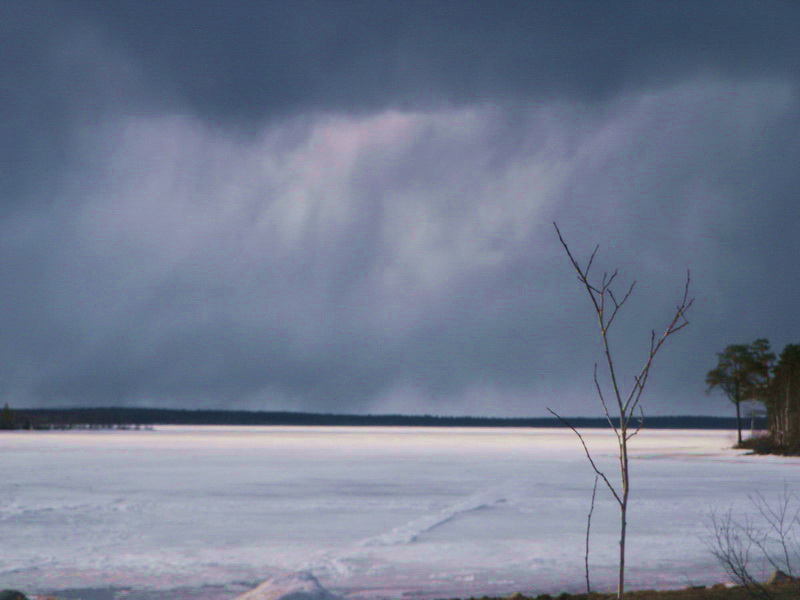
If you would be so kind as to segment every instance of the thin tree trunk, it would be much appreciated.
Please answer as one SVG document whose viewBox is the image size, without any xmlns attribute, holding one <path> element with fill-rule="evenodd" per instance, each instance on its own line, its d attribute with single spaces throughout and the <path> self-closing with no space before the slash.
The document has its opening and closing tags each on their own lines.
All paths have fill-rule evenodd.
<svg viewBox="0 0 800 600">
<path fill-rule="evenodd" d="M 621 600 L 624 596 L 625 576 L 625 557 L 626 535 L 626 528 L 627 524 L 626 520 L 627 506 L 627 501 L 625 501 L 620 510 L 621 519 L 620 532 L 620 546 L 619 569 L 618 591 L 617 598 Z"/>
<path fill-rule="evenodd" d="M 786 390 L 786 396 L 784 404 L 782 427 L 780 429 L 781 433 L 780 440 L 780 444 L 789 444 L 792 440 L 793 434 L 790 422 L 790 407 L 791 397 L 790 393 L 791 387 L 791 381 L 787 383 Z"/>
<path fill-rule="evenodd" d="M 735 403 L 736 407 L 737 429 L 737 433 L 738 445 L 742 445 L 742 428 L 740 410 L 740 402 L 737 400 Z"/>
<path fill-rule="evenodd" d="M 589 565 L 590 541 L 590 534 L 592 517 L 594 509 L 597 489 L 599 479 L 599 475 L 596 474 L 594 484 L 591 501 L 590 509 L 588 513 L 585 543 L 585 577 L 586 581 L 587 595 L 591 594 L 590 572 Z"/>
<path fill-rule="evenodd" d="M 622 492 L 620 504 L 620 525 L 619 558 L 618 589 L 617 598 L 620 600 L 624 599 L 625 583 L 625 564 L 626 542 L 627 516 L 627 509 L 629 490 L 629 466 L 627 444 L 627 428 L 623 423 L 621 430 L 620 453 L 620 462 L 622 486 Z"/>
</svg>

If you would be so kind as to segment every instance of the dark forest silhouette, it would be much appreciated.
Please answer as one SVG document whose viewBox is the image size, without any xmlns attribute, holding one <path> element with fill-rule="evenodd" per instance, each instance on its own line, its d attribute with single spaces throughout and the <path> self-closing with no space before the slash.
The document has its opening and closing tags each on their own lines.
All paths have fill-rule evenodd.
<svg viewBox="0 0 800 600">
<path fill-rule="evenodd" d="M 271 411 L 182 410 L 176 409 L 103 407 L 105 408 L 42 408 L 22 409 L 12 412 L 13 428 L 21 429 L 74 428 L 124 428 L 160 425 L 251 425 L 314 426 L 394 426 L 427 427 L 510 427 L 533 428 L 564 428 L 564 424 L 555 418 L 543 417 L 516 418 L 416 415 L 366 415 Z M 647 427 L 658 429 L 734 429 L 735 418 L 705 416 L 650 416 Z M 579 417 L 570 419 L 571 423 L 584 428 L 603 428 L 609 426 L 605 417 Z M 766 429 L 766 419 L 760 419 L 755 426 Z"/>
</svg>

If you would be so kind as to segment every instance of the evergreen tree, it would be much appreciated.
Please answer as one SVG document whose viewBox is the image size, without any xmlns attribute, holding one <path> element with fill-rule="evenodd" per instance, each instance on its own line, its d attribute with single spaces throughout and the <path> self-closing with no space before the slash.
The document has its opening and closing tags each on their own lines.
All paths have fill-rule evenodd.
<svg viewBox="0 0 800 600">
<path fill-rule="evenodd" d="M 0 430 L 11 430 L 15 429 L 14 415 L 7 402 L 0 414 Z"/>
<path fill-rule="evenodd" d="M 737 428 L 737 436 L 738 444 L 742 444 L 741 403 L 750 400 L 765 401 L 768 394 L 768 389 L 770 378 L 770 368 L 774 360 L 774 355 L 770 350 L 769 342 L 765 339 L 759 339 L 750 344 L 735 344 L 727 346 L 724 351 L 718 354 L 718 365 L 706 374 L 707 393 L 716 388 L 721 389 L 736 408 Z"/>
<path fill-rule="evenodd" d="M 767 397 L 767 405 L 769 417 L 770 435 L 774 444 L 784 448 L 791 448 L 800 446 L 800 344 L 788 344 L 782 351 L 774 370 Z"/>
</svg>

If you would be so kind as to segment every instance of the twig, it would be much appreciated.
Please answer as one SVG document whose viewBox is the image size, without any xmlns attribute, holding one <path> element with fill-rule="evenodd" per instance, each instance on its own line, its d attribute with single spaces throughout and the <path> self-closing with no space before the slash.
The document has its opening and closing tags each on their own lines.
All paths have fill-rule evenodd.
<svg viewBox="0 0 800 600">
<path fill-rule="evenodd" d="M 594 461 L 582 435 L 574 426 L 549 408 L 546 409 L 573 431 L 579 439 L 584 449 L 586 455 L 596 475 L 602 479 L 618 503 L 622 504 L 622 500 L 614 487 L 603 472 L 599 470 Z"/>
</svg>

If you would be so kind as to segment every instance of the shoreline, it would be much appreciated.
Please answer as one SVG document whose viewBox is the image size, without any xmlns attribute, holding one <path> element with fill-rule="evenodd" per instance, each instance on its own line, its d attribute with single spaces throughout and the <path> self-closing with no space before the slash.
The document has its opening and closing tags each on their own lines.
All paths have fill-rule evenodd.
<svg viewBox="0 0 800 600">
<path fill-rule="evenodd" d="M 753 597 L 752 592 L 744 587 L 729 583 L 718 583 L 710 586 L 692 586 L 663 590 L 641 589 L 630 589 L 625 592 L 625 597 L 635 600 L 745 600 Z M 128 587 L 109 586 L 92 588 L 72 588 L 39 594 L 26 594 L 30 600 L 154 600 L 162 597 L 167 590 L 158 591 L 137 591 Z M 481 595 L 440 598 L 440 600 L 614 600 L 617 592 L 601 592 L 593 591 L 590 595 L 585 592 L 575 593 L 529 593 L 515 592 L 509 595 Z M 237 600 L 240 596 L 255 588 L 245 589 L 243 585 L 241 590 L 233 591 L 227 586 L 205 586 L 190 591 L 186 588 L 177 588 L 169 590 L 171 600 Z M 777 584 L 764 584 L 764 588 L 768 591 L 772 600 L 795 600 L 800 594 L 800 583 L 796 582 Z M 415 594 L 405 593 L 398 596 L 386 596 L 383 600 L 400 600 L 416 598 Z M 306 595 L 308 600 L 315 600 L 313 594 L 294 594 L 291 598 L 305 600 L 301 596 Z M 356 594 L 338 597 L 344 600 L 354 600 L 360 596 Z M 282 600 L 279 595 L 273 600 Z"/>
</svg>

